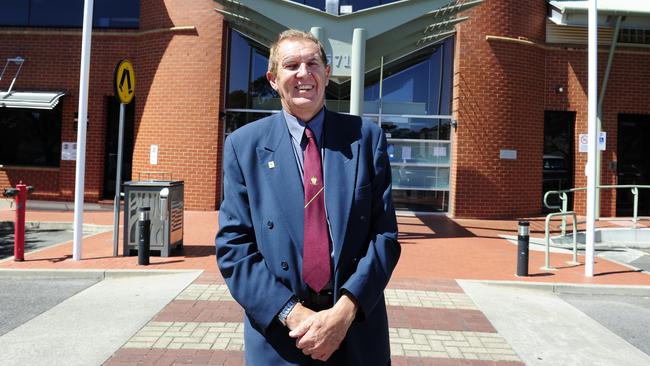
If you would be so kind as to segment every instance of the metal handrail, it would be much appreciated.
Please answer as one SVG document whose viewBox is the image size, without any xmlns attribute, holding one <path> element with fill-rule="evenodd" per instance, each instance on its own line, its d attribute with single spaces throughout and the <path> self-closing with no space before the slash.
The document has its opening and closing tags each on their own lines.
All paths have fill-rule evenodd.
<svg viewBox="0 0 650 366">
<path fill-rule="evenodd" d="M 561 211 L 548 214 L 545 221 L 545 242 L 546 246 L 545 263 L 544 269 L 548 270 L 552 269 L 550 266 L 550 219 L 553 217 L 562 216 L 561 236 L 566 236 L 566 216 L 572 216 L 573 220 L 573 263 L 577 263 L 577 218 L 574 211 L 567 211 L 568 207 L 568 198 L 567 193 L 572 193 L 586 190 L 586 187 L 580 187 L 563 190 L 547 191 L 544 195 L 544 205 L 550 209 L 558 209 Z M 639 189 L 650 189 L 650 185 L 598 185 L 596 189 L 606 188 L 610 189 L 629 188 L 634 197 L 632 222 L 634 227 L 637 227 L 638 219 L 638 201 Z M 562 202 L 560 206 L 550 205 L 547 200 L 551 194 L 557 194 Z"/>
<path fill-rule="evenodd" d="M 567 212 L 568 208 L 568 198 L 567 193 L 573 193 L 578 191 L 582 191 L 588 189 L 585 187 L 580 187 L 578 188 L 574 188 L 563 190 L 549 191 L 545 192 L 543 201 L 545 206 L 550 209 L 559 209 L 559 212 Z M 635 228 L 638 222 L 638 202 L 639 188 L 644 189 L 650 189 L 650 185 L 600 185 L 596 187 L 599 191 L 602 188 L 606 188 L 610 189 L 627 188 L 631 189 L 631 193 L 633 194 L 633 212 L 632 221 Z M 555 206 L 551 205 L 546 201 L 551 194 L 557 194 L 562 202 L 561 206 Z M 566 216 L 562 216 L 562 236 L 566 235 Z"/>
<path fill-rule="evenodd" d="M 571 215 L 573 219 L 572 221 L 573 225 L 573 255 L 572 264 L 578 264 L 577 259 L 577 217 L 574 211 L 569 212 L 557 212 L 548 214 L 545 221 L 545 267 L 542 268 L 546 270 L 551 270 L 554 268 L 550 267 L 550 218 L 557 216 L 562 216 L 564 221 L 567 215 Z"/>
</svg>

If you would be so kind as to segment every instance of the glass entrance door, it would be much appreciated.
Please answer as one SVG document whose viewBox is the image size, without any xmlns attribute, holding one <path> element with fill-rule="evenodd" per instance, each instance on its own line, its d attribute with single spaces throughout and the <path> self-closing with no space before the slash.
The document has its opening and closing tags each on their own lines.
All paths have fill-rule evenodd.
<svg viewBox="0 0 650 366">
<path fill-rule="evenodd" d="M 365 79 L 364 104 L 364 117 L 372 119 L 384 129 L 388 142 L 388 152 L 392 170 L 393 196 L 396 209 L 421 212 L 447 212 L 449 205 L 449 183 L 451 159 L 451 148 L 450 144 L 453 49 L 453 37 L 439 43 L 420 50 L 384 66 L 382 70 L 374 70 L 367 73 Z M 279 96 L 268 86 L 265 76 L 269 52 L 262 46 L 231 29 L 229 33 L 229 50 L 224 132 L 226 136 L 236 129 L 254 120 L 280 111 L 281 107 Z M 325 105 L 329 110 L 345 113 L 349 112 L 350 92 L 350 80 L 336 82 L 331 80 L 327 87 Z"/>
<path fill-rule="evenodd" d="M 574 155 L 574 130 L 576 113 L 563 111 L 546 111 L 544 122 L 543 184 L 542 199 L 546 192 L 573 188 L 573 179 L 574 171 L 573 167 Z M 557 206 L 561 204 L 559 196 L 555 195 L 550 195 L 548 201 L 550 205 Z M 573 195 L 569 194 L 568 210 L 572 210 L 573 204 Z M 554 211 L 542 206 L 544 211 Z"/>
</svg>

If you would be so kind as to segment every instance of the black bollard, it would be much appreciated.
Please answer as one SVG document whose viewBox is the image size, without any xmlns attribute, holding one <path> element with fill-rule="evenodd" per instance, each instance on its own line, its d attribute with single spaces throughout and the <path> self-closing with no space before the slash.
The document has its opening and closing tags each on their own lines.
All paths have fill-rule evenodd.
<svg viewBox="0 0 650 366">
<path fill-rule="evenodd" d="M 518 248 L 517 271 L 517 276 L 528 276 L 529 249 L 529 222 L 525 221 L 519 221 L 518 225 Z"/>
<path fill-rule="evenodd" d="M 138 265 L 149 265 L 150 253 L 150 233 L 151 229 L 150 224 L 150 207 L 141 207 L 137 209 L 138 217 Z"/>
</svg>

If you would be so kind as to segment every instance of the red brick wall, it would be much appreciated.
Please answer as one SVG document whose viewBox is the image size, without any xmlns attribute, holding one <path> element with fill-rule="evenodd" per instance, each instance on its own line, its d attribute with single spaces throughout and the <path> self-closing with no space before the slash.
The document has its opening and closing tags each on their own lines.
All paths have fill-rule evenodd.
<svg viewBox="0 0 650 366">
<path fill-rule="evenodd" d="M 102 197 L 105 151 L 106 113 L 106 96 L 113 95 L 113 73 L 115 65 L 120 59 L 127 58 L 133 62 L 136 76 L 136 105 L 135 140 L 132 175 L 135 180 L 142 172 L 155 171 L 171 172 L 173 179 L 185 181 L 186 209 L 214 210 L 219 200 L 221 180 L 217 178 L 217 169 L 221 159 L 217 148 L 222 137 L 218 116 L 221 105 L 221 61 L 223 26 L 222 18 L 214 10 L 214 1 L 208 0 L 187 2 L 180 0 L 141 0 L 140 30 L 115 31 L 97 30 L 93 32 L 88 109 L 88 118 L 85 187 L 85 200 L 96 201 Z M 64 29 L 0 28 L 0 60 L 18 55 L 25 58 L 26 62 L 15 86 L 15 90 L 52 90 L 63 91 L 62 142 L 76 141 L 77 134 L 73 119 L 78 107 L 78 101 L 81 37 L 81 29 Z M 74 161 L 62 161 L 59 169 L 0 168 L 0 187 L 12 185 L 20 179 L 37 187 L 32 198 L 74 200 L 75 165 Z M 149 150 L 151 143 L 159 146 L 158 166 L 149 165 Z M 185 30 L 170 30 L 171 27 L 190 27 Z M 7 89 L 3 79 L 0 89 Z"/>
<path fill-rule="evenodd" d="M 185 201 L 187 209 L 214 210 L 219 199 L 221 179 L 217 172 L 220 153 L 217 149 L 219 142 L 221 127 L 219 122 L 221 77 L 221 61 L 223 26 L 222 18 L 214 10 L 214 2 L 210 0 L 188 2 L 179 0 L 157 1 L 142 1 L 142 28 L 195 26 L 195 30 L 157 33 L 151 33 L 139 37 L 136 70 L 139 97 L 136 109 L 135 141 L 133 161 L 133 176 L 135 180 L 142 172 L 171 172 L 173 180 L 185 180 Z M 149 164 L 150 145 L 158 145 L 158 165 Z M 166 12 L 166 18 L 160 16 Z"/>
<path fill-rule="evenodd" d="M 650 114 L 650 94 L 647 89 L 650 84 L 650 73 L 644 71 L 650 69 L 650 51 L 631 50 L 620 46 L 615 54 L 603 103 L 603 113 L 602 128 L 607 134 L 607 150 L 602 153 L 601 174 L 603 186 L 617 184 L 616 170 L 610 169 L 609 164 L 617 160 L 618 115 L 622 113 L 641 114 Z M 578 152 L 579 146 L 578 138 L 580 133 L 587 133 L 588 128 L 587 111 L 587 50 L 583 47 L 568 46 L 547 50 L 546 105 L 546 109 L 572 111 L 576 111 L 575 142 L 574 140 L 575 162 L 574 178 L 576 187 L 586 187 L 586 178 L 584 174 L 587 154 Z M 601 198 L 601 216 L 616 216 L 616 190 L 603 190 Z M 601 47 L 598 58 L 599 74 L 599 94 L 608 56 L 608 47 Z M 574 209 L 580 213 L 585 213 L 585 192 L 575 194 Z M 555 90 L 558 85 L 565 86 L 565 92 L 559 93 Z"/>
<path fill-rule="evenodd" d="M 13 90 L 63 91 L 67 94 L 59 101 L 63 105 L 62 117 L 62 142 L 76 142 L 77 135 L 74 118 L 78 108 L 80 59 L 81 47 L 81 30 L 43 30 L 6 28 L 0 30 L 0 60 L 19 55 L 26 59 Z M 130 36 L 108 36 L 99 31 L 93 36 L 91 58 L 86 157 L 85 192 L 85 200 L 97 201 L 102 194 L 103 176 L 104 146 L 106 123 L 106 113 L 105 96 L 113 94 L 112 83 L 113 68 L 120 58 L 129 56 L 133 47 Z M 31 197 L 35 199 L 74 199 L 75 163 L 68 161 L 62 161 L 57 175 L 55 170 L 51 170 L 6 167 L 0 170 L 0 187 L 12 184 L 17 180 L 22 180 L 27 184 L 34 185 L 36 189 Z M 2 80 L 0 88 L 5 90 L 8 86 Z"/>
<path fill-rule="evenodd" d="M 575 139 L 574 186 L 585 187 L 584 167 L 587 154 L 578 152 L 578 134 L 587 132 L 587 54 L 585 45 L 545 45 L 544 25 L 546 20 L 546 1 L 505 1 L 489 0 L 467 13 L 471 18 L 458 26 L 454 84 L 454 112 L 458 121 L 458 127 L 453 137 L 454 162 L 451 179 L 452 206 L 449 213 L 458 217 L 516 217 L 540 213 L 541 199 L 544 110 L 576 111 Z M 603 130 L 607 132 L 607 148 L 602 157 L 602 184 L 616 184 L 616 171 L 611 169 L 609 163 L 616 160 L 618 114 L 623 113 L 650 114 L 650 94 L 647 87 L 650 82 L 650 58 L 650 51 L 643 49 L 626 49 L 621 46 L 615 56 L 604 103 Z M 616 195 L 614 190 L 603 190 L 601 204 L 601 215 L 614 216 L 616 211 Z M 599 86 L 605 69 L 608 47 L 602 47 L 599 54 Z M 517 161 L 498 159 L 499 149 L 517 149 Z M 575 195 L 574 209 L 583 215 L 585 210 L 585 192 Z M 532 45 L 521 42 L 509 42 L 501 40 L 486 40 L 486 35 L 534 41 Z M 556 92 L 559 85 L 564 87 L 564 93 Z"/>
<path fill-rule="evenodd" d="M 514 217 L 532 214 L 541 210 L 541 174 L 543 142 L 544 84 L 544 51 L 538 47 L 517 43 L 485 40 L 487 35 L 535 40 L 543 39 L 545 11 L 544 1 L 487 0 L 469 13 L 470 19 L 458 27 L 454 84 L 454 112 L 458 121 L 453 141 L 452 196 L 450 213 L 457 217 Z M 505 160 L 499 158 L 501 149 L 517 151 L 517 160 Z"/>
</svg>

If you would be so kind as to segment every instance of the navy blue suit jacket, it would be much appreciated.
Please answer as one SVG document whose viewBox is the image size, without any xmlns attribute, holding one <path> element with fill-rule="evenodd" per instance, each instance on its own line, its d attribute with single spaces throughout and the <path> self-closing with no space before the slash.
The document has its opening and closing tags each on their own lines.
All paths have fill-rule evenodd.
<svg viewBox="0 0 650 366">
<path fill-rule="evenodd" d="M 220 228 L 216 240 L 218 265 L 232 295 L 245 310 L 244 335 L 246 360 L 248 365 L 303 365 L 311 362 L 295 345 L 295 340 L 288 336 L 288 330 L 277 321 L 277 314 L 293 295 L 305 299 L 309 291 L 301 276 L 303 243 L 303 187 L 284 115 L 280 113 L 246 125 L 232 133 L 226 140 L 224 150 L 224 198 L 219 215 Z M 342 346 L 330 363 L 354 365 L 385 365 L 390 363 L 387 317 L 383 292 L 400 255 L 395 214 L 391 194 L 391 175 L 386 149 L 386 137 L 376 124 L 356 117 L 326 111 L 324 125 L 324 165 L 325 197 L 331 232 L 333 251 L 335 303 L 344 288 L 358 301 L 359 310 Z"/>
</svg>

